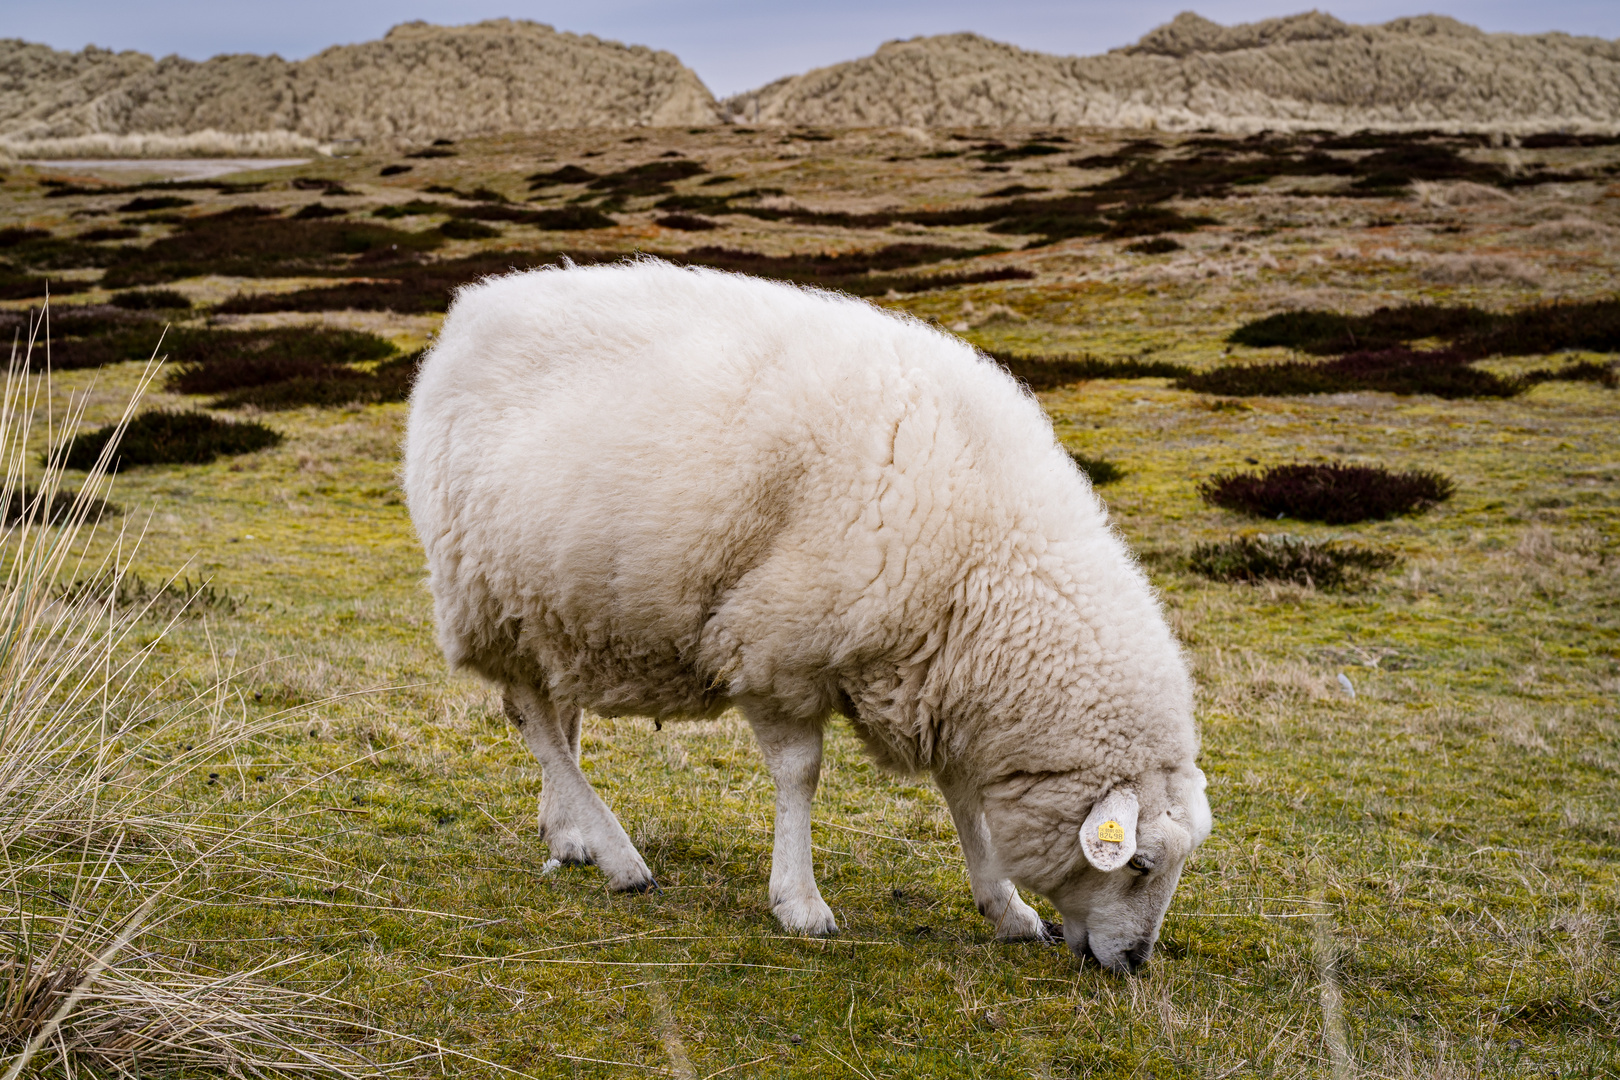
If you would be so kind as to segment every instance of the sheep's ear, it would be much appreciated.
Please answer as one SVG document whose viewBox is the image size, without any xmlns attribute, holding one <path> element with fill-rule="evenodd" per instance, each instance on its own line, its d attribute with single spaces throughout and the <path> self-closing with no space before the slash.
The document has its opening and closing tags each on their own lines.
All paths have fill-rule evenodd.
<svg viewBox="0 0 1620 1080">
<path fill-rule="evenodd" d="M 1098 871 L 1111 872 L 1124 866 L 1136 852 L 1139 805 L 1134 789 L 1127 786 L 1116 786 L 1095 803 L 1081 829 L 1081 846 L 1087 861 Z"/>
</svg>

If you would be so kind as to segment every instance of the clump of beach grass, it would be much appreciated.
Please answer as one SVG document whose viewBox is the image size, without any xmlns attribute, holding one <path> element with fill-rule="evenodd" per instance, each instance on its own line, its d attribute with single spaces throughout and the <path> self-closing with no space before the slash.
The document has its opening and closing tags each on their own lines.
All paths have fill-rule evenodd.
<svg viewBox="0 0 1620 1080">
<path fill-rule="evenodd" d="M 148 605 L 111 603 L 125 582 L 134 545 L 122 536 L 93 558 L 92 536 L 105 512 L 109 470 L 136 405 L 132 399 L 74 493 L 69 496 L 60 452 L 35 465 L 37 442 L 52 444 L 48 380 L 27 375 L 26 355 L 14 354 L 0 394 L 0 498 L 53 510 L 12 515 L 0 531 L 0 782 L 0 985 L 0 1051 L 11 1057 L 3 1075 L 124 1076 L 207 1072 L 238 1076 L 353 1075 L 375 1073 L 353 1043 L 363 1025 L 339 1029 L 337 1003 L 319 993 L 270 981 L 302 957 L 262 961 L 243 970 L 217 971 L 164 952 L 160 927 L 216 899 L 254 860 L 287 848 L 268 823 L 278 800 L 253 812 L 208 795 L 218 774 L 287 722 L 286 714 L 236 721 L 226 711 L 225 677 L 188 693 L 146 671 L 166 631 L 134 633 Z M 77 574 L 110 583 L 108 589 L 64 588 Z M 71 429 L 83 409 L 82 398 L 57 420 Z M 136 393 L 145 392 L 156 369 L 149 366 Z"/>
</svg>

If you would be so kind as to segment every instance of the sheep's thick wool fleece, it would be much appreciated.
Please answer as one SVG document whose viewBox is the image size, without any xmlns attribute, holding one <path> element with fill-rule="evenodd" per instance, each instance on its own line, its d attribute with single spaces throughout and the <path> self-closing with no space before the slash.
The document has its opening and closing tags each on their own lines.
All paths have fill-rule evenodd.
<svg viewBox="0 0 1620 1080">
<path fill-rule="evenodd" d="M 645 259 L 626 265 L 517 273 L 462 290 L 422 371 L 412 402 L 404 472 L 411 514 L 428 556 L 441 645 L 451 662 L 501 682 L 531 682 L 598 713 L 676 718 L 709 715 L 739 699 L 769 699 L 780 711 L 817 720 L 831 708 L 847 713 L 881 763 L 901 770 L 952 768 L 1014 786 L 1067 773 L 1065 801 L 1196 755 L 1189 678 L 1147 582 L 1109 526 L 1102 505 L 1056 441 L 1043 410 L 1004 373 L 955 337 L 846 297 Z"/>
</svg>

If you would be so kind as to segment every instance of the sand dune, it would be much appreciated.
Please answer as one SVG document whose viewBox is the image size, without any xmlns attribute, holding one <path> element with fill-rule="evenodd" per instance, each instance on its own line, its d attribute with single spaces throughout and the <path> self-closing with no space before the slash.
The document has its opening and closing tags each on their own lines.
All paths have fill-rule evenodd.
<svg viewBox="0 0 1620 1080">
<path fill-rule="evenodd" d="M 1085 125 L 1235 130 L 1256 129 L 1437 127 L 1500 131 L 1570 128 L 1613 130 L 1620 124 L 1620 42 L 1555 33 L 1538 35 L 1488 34 L 1449 18 L 1424 15 L 1373 26 L 1349 25 L 1323 13 L 1312 13 L 1226 28 L 1187 12 L 1130 46 L 1096 57 L 1066 57 L 1033 52 L 966 33 L 888 42 L 871 56 L 782 79 L 721 103 L 730 115 L 753 123 L 843 126 Z"/>
<path fill-rule="evenodd" d="M 671 53 L 555 31 L 532 21 L 494 20 L 463 27 L 440 27 L 418 22 L 396 26 L 382 40 L 330 48 L 304 61 L 288 62 L 276 56 L 227 55 L 200 62 L 91 48 L 72 54 L 17 40 L 0 41 L 0 137 L 9 142 L 91 136 L 288 133 L 318 142 L 351 139 L 409 142 L 551 128 L 651 126 L 712 123 L 718 119 L 714 99 L 698 77 Z"/>
<path fill-rule="evenodd" d="M 1506 132 L 1555 129 L 1620 130 L 1620 42 L 1558 34 L 1487 34 L 1449 18 L 1426 16 L 1361 27 L 1313 12 L 1227 28 L 1187 12 L 1126 48 L 1087 58 L 1042 54 L 966 33 L 890 42 L 868 57 L 788 77 L 718 104 L 697 76 L 670 53 L 561 32 L 531 21 L 494 20 L 456 28 L 404 23 L 377 41 L 330 48 L 304 61 L 237 53 L 199 62 L 90 48 L 71 54 L 14 39 L 0 41 L 0 149 L 16 154 L 287 153 L 345 140 L 404 145 L 445 138 L 562 128 L 707 125 L 725 119 L 778 125 L 959 127 L 1022 125 L 1253 129 L 1441 128 Z"/>
</svg>

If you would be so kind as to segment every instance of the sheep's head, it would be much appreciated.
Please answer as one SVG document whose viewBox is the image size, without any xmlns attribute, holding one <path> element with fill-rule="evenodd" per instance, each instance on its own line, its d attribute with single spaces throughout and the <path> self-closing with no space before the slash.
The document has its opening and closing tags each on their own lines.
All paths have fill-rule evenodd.
<svg viewBox="0 0 1620 1080">
<path fill-rule="evenodd" d="M 1202 771 L 1189 764 L 1183 768 L 1155 770 L 1116 786 L 1088 805 L 1083 822 L 1075 829 L 1074 776 L 1049 776 L 1013 786 L 999 785 L 986 792 L 986 818 L 1005 870 L 1015 883 L 1047 896 L 1061 913 L 1066 944 L 1079 956 L 1091 955 L 1103 966 L 1119 973 L 1135 972 L 1149 957 L 1188 856 L 1210 834 L 1212 823 Z M 1066 800 L 1068 812 L 1055 812 Z"/>
</svg>

